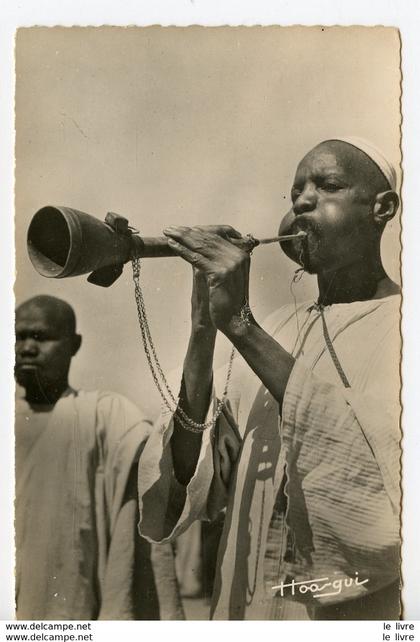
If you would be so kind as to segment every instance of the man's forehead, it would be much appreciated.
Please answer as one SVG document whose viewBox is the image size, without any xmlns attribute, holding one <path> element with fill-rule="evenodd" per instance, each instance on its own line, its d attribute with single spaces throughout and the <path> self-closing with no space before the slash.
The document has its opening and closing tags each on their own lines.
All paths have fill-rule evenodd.
<svg viewBox="0 0 420 642">
<path fill-rule="evenodd" d="M 46 320 L 48 315 L 46 310 L 38 305 L 32 304 L 24 304 L 16 309 L 16 318 L 20 320 Z"/>
<path fill-rule="evenodd" d="M 307 153 L 298 165 L 297 173 L 310 170 L 317 171 L 333 171 L 345 174 L 352 174 L 358 165 L 357 150 L 352 150 L 350 146 L 338 141 L 332 142 L 325 142 L 318 145 Z"/>
<path fill-rule="evenodd" d="M 63 320 L 57 312 L 52 306 L 33 304 L 25 304 L 16 310 L 16 325 L 24 326 L 22 325 L 33 327 L 53 328 L 57 330 L 61 330 L 65 324 Z"/>
</svg>

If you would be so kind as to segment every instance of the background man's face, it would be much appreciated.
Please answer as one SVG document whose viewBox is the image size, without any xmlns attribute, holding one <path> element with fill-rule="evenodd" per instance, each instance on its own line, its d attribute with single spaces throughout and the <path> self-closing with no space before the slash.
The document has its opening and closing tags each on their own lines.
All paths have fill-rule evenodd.
<svg viewBox="0 0 420 642">
<path fill-rule="evenodd" d="M 72 337 L 67 334 L 65 330 L 47 311 L 35 306 L 24 307 L 16 312 L 16 345 L 15 349 L 16 355 L 15 376 L 18 383 L 24 387 L 31 385 L 41 384 L 47 387 L 66 378 L 73 353 Z"/>
<path fill-rule="evenodd" d="M 280 234 L 302 230 L 307 233 L 307 238 L 303 243 L 295 242 L 283 243 L 283 249 L 290 258 L 304 266 L 307 271 L 311 273 L 333 270 L 363 260 L 374 248 L 373 241 L 378 238 L 371 217 L 373 196 L 370 192 L 368 182 L 346 148 L 340 154 L 339 147 L 334 150 L 327 144 L 321 144 L 309 153 L 299 164 L 291 192 L 292 208 L 280 225 Z"/>
</svg>

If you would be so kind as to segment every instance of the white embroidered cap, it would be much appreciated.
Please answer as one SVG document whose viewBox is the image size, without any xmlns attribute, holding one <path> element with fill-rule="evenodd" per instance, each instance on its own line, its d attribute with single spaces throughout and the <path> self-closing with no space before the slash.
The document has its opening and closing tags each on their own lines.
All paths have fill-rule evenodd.
<svg viewBox="0 0 420 642">
<path fill-rule="evenodd" d="M 388 161 L 383 152 L 370 142 L 362 138 L 351 136 L 339 136 L 328 139 L 323 142 L 334 141 L 341 141 L 349 144 L 357 148 L 366 154 L 378 167 L 388 182 L 391 189 L 396 191 L 397 181 L 397 174 L 394 165 Z"/>
</svg>

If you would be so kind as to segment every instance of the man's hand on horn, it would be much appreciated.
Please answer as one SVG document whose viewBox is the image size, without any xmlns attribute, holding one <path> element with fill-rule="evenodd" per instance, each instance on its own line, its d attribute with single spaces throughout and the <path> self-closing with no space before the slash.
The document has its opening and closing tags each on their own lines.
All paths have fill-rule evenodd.
<svg viewBox="0 0 420 642">
<path fill-rule="evenodd" d="M 237 320 L 243 307 L 248 301 L 250 256 L 248 252 L 234 244 L 234 240 L 242 238 L 241 234 L 229 226 L 199 226 L 191 228 L 182 226 L 165 228 L 164 233 L 168 238 L 168 243 L 175 253 L 191 264 L 194 269 L 194 284 L 192 300 L 193 307 L 192 312 L 193 323 L 208 324 L 210 320 L 214 327 L 225 333 L 229 330 L 230 325 Z M 207 314 L 207 300 L 208 302 L 208 317 Z"/>
</svg>

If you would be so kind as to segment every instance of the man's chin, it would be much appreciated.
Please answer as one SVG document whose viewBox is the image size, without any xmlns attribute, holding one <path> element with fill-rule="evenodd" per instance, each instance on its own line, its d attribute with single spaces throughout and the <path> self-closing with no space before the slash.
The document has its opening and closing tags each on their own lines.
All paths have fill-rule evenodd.
<svg viewBox="0 0 420 642">
<path fill-rule="evenodd" d="M 39 380 L 39 375 L 37 366 L 31 365 L 26 365 L 22 366 L 15 367 L 15 379 L 18 384 L 23 387 L 33 386 L 36 385 Z"/>
<path fill-rule="evenodd" d="M 313 258 L 309 252 L 307 244 L 303 245 L 291 244 L 282 243 L 284 244 L 280 244 L 283 251 L 292 261 L 309 274 L 316 274 L 317 272 L 316 267 L 315 269 Z"/>
<path fill-rule="evenodd" d="M 308 274 L 312 275 L 316 275 L 318 272 L 313 266 L 309 265 L 307 266 L 302 266 L 302 269 Z"/>
</svg>

